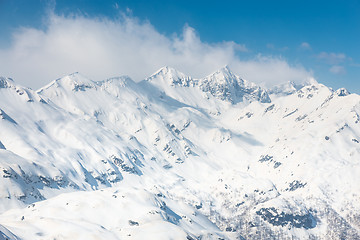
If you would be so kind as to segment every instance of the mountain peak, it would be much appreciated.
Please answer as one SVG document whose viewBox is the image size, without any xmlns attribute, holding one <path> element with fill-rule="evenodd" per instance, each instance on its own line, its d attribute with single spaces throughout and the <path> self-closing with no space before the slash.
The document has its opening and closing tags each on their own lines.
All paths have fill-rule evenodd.
<svg viewBox="0 0 360 240">
<path fill-rule="evenodd" d="M 303 84 L 304 86 L 309 85 L 318 85 L 319 83 L 313 78 L 308 78 Z"/>
<path fill-rule="evenodd" d="M 206 80 L 210 82 L 216 82 L 222 84 L 230 83 L 231 85 L 235 80 L 236 82 L 238 77 L 230 70 L 230 69 L 227 65 L 223 67 L 215 72 L 204 78 L 204 80 Z"/>
<path fill-rule="evenodd" d="M 345 96 L 350 95 L 350 92 L 345 88 L 338 88 L 340 89 L 336 90 L 336 94 L 341 97 Z"/>
<path fill-rule="evenodd" d="M 8 88 L 14 86 L 15 84 L 13 80 L 14 79 L 4 77 L 0 77 L 0 88 Z"/>
<path fill-rule="evenodd" d="M 85 91 L 86 88 L 95 88 L 96 86 L 94 82 L 88 78 L 78 72 L 74 72 L 61 78 L 59 78 L 51 82 L 47 85 L 42 88 L 41 88 L 36 92 L 43 92 L 43 91 L 54 87 L 57 88 L 63 88 L 68 90 L 77 91 Z"/>
<path fill-rule="evenodd" d="M 202 91 L 211 93 L 216 98 L 236 104 L 245 100 L 252 101 L 271 102 L 270 98 L 265 90 L 253 83 L 245 81 L 238 76 L 233 73 L 228 66 L 224 66 L 224 67 L 220 69 L 212 74 L 200 80 L 200 84 L 199 85 Z"/>
<path fill-rule="evenodd" d="M 181 72 L 171 67 L 166 66 L 160 69 L 148 78 L 145 80 L 153 83 L 156 85 L 167 84 L 165 85 L 175 86 L 177 85 L 187 87 L 191 85 L 194 86 L 194 82 L 192 78 Z"/>
<path fill-rule="evenodd" d="M 224 66 L 217 71 L 218 72 L 220 72 L 224 74 L 234 74 L 231 70 L 229 66 L 227 65 Z"/>
<path fill-rule="evenodd" d="M 178 76 L 184 78 L 189 77 L 183 73 L 179 71 L 174 68 L 168 66 L 164 66 L 157 71 L 148 78 L 149 79 L 155 76 L 161 75 L 164 76 Z"/>
<path fill-rule="evenodd" d="M 177 71 L 176 69 L 169 66 L 165 66 L 161 68 L 157 71 L 156 71 L 155 75 L 157 73 L 163 72 L 164 73 L 173 72 L 177 72 Z"/>
</svg>

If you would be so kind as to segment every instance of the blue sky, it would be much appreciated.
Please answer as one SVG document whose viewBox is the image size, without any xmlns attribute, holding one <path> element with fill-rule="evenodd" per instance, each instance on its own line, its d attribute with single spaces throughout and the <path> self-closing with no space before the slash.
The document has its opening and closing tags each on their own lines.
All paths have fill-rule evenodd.
<svg viewBox="0 0 360 240">
<path fill-rule="evenodd" d="M 0 52 L 3 56 L 0 60 L 0 75 L 13 76 L 17 82 L 35 88 L 40 87 L 53 79 L 74 71 L 80 71 L 94 79 L 126 74 L 138 80 L 152 73 L 164 64 L 176 67 L 188 74 L 198 77 L 209 74 L 221 65 L 229 64 L 233 71 L 251 81 L 259 82 L 274 83 L 288 79 L 298 81 L 310 77 L 333 88 L 346 87 L 352 92 L 360 93 L 360 49 L 358 45 L 360 41 L 360 1 L 351 0 L 345 1 L 225 1 L 165 1 L 161 0 L 153 1 L 104 1 L 64 0 L 60 1 L 32 0 L 0 0 Z M 90 53 L 84 46 L 92 47 L 91 43 L 98 47 Z M 79 32 L 90 41 L 74 37 Z M 135 43 L 141 44 L 141 50 L 137 49 Z M 64 49 L 72 49 L 71 53 Z"/>
</svg>

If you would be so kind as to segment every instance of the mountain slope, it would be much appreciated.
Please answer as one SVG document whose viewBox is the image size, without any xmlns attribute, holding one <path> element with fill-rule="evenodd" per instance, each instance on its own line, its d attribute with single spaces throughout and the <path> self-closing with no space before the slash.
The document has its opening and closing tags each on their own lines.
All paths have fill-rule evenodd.
<svg viewBox="0 0 360 240">
<path fill-rule="evenodd" d="M 44 237 L 121 239 L 125 237 L 143 238 L 141 232 L 154 238 L 195 239 L 237 239 L 271 239 L 276 238 L 313 239 L 358 239 L 360 234 L 359 212 L 360 208 L 359 166 L 360 152 L 360 96 L 341 89 L 334 91 L 314 81 L 298 86 L 290 83 L 270 90 L 266 90 L 235 75 L 226 67 L 203 79 L 194 79 L 166 66 L 144 81 L 136 83 L 126 76 L 94 82 L 77 72 L 56 80 L 35 92 L 17 85 L 10 79 L 0 78 L 0 152 L 1 184 L 0 194 L 1 208 L 0 223 L 7 232 L 8 238 L 34 239 Z M 70 230 L 63 233 L 52 227 L 59 224 Z M 97 221 L 108 217 L 114 221 Z M 171 229 L 167 234 L 163 229 Z"/>
</svg>

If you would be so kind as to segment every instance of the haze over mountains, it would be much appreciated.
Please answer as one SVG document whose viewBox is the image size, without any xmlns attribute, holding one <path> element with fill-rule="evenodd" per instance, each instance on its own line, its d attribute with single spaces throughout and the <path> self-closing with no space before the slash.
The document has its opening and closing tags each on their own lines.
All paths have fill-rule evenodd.
<svg viewBox="0 0 360 240">
<path fill-rule="evenodd" d="M 169 67 L 165 67 L 138 84 L 125 76 L 95 82 L 76 72 L 54 81 L 36 91 L 17 85 L 12 79 L 1 77 L 0 83 L 0 239 L 276 239 L 360 239 L 360 96 L 343 89 L 333 90 L 313 80 L 301 85 L 289 82 L 268 90 L 236 76 L 227 66 L 202 79 L 195 79 Z"/>
</svg>

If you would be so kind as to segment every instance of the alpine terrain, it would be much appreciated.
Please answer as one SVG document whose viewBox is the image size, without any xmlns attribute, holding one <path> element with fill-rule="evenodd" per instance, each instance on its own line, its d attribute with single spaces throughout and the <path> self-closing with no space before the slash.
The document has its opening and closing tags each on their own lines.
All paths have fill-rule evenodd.
<svg viewBox="0 0 360 240">
<path fill-rule="evenodd" d="M 0 239 L 179 239 L 360 239 L 360 96 L 343 89 L 333 90 L 313 80 L 300 85 L 290 82 L 268 89 L 238 77 L 227 66 L 202 79 L 195 79 L 169 67 L 164 67 L 143 81 L 137 83 L 125 76 L 95 82 L 76 72 L 54 81 L 36 91 L 18 85 L 11 78 L 0 77 Z"/>
</svg>

